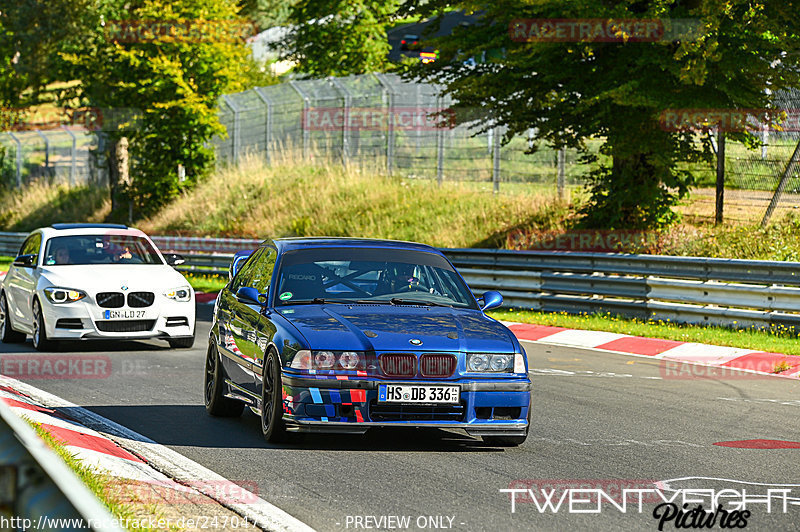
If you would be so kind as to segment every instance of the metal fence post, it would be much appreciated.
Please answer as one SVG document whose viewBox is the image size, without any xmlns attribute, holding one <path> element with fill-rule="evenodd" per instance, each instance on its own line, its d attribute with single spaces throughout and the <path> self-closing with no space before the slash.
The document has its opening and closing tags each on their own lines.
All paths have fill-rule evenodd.
<svg viewBox="0 0 800 532">
<path fill-rule="evenodd" d="M 75 186 L 75 179 L 77 159 L 77 141 L 76 137 L 66 126 L 62 126 L 62 128 L 66 133 L 70 135 L 72 143 L 71 150 L 71 160 L 69 176 L 69 182 L 70 186 Z"/>
<path fill-rule="evenodd" d="M 49 138 L 36 128 L 35 133 L 43 139 L 45 143 L 45 170 L 46 174 L 53 174 L 50 170 L 49 156 L 50 150 L 50 143 Z"/>
<path fill-rule="evenodd" d="M 773 213 L 776 208 L 791 177 L 795 172 L 800 162 L 800 140 L 798 143 L 785 169 L 761 223 L 761 227 L 766 227 Z"/>
<path fill-rule="evenodd" d="M 394 92 L 390 84 L 384 79 L 382 74 L 374 74 L 382 88 L 387 106 L 387 113 L 388 117 L 386 143 L 386 163 L 387 175 L 391 176 L 392 172 L 394 153 L 395 136 L 394 123 Z"/>
<path fill-rule="evenodd" d="M 349 145 L 348 130 L 350 122 L 350 112 L 352 101 L 352 96 L 344 85 L 335 77 L 331 77 L 329 80 L 343 94 L 344 110 L 344 117 L 342 127 L 342 148 L 341 153 L 343 166 L 347 166 L 349 159 Z"/>
<path fill-rule="evenodd" d="M 565 148 L 562 148 L 557 151 L 557 193 L 559 200 L 565 200 L 565 166 L 566 152 Z"/>
<path fill-rule="evenodd" d="M 265 138 L 265 158 L 268 165 L 271 165 L 271 153 L 272 131 L 272 119 L 273 107 L 271 101 L 267 95 L 262 92 L 264 88 L 258 87 L 255 92 L 266 106 Z"/>
<path fill-rule="evenodd" d="M 239 111 L 228 95 L 223 95 L 223 99 L 228 107 L 234 112 L 233 132 L 231 142 L 231 153 L 234 165 L 238 163 L 240 142 L 240 128 Z"/>
<path fill-rule="evenodd" d="M 437 182 L 440 187 L 443 181 L 444 161 L 444 141 L 443 128 L 438 123 L 436 128 L 437 146 Z M 436 101 L 436 110 L 441 109 L 441 96 L 437 96 Z"/>
<path fill-rule="evenodd" d="M 499 193 L 500 165 L 500 136 L 501 134 L 499 126 L 495 126 L 492 130 L 493 140 L 492 159 L 493 157 L 493 173 L 492 171 L 493 189 L 494 194 Z"/>
<path fill-rule="evenodd" d="M 303 118 L 301 122 L 303 130 L 303 158 L 308 160 L 309 152 L 309 131 L 305 124 L 305 119 L 310 107 L 310 100 L 307 94 L 298 86 L 297 82 L 293 80 L 288 83 L 298 94 L 302 98 L 304 103 Z"/>
<path fill-rule="evenodd" d="M 15 177 L 16 179 L 16 184 L 17 188 L 21 188 L 22 182 L 21 178 L 22 170 L 22 145 L 20 140 L 14 133 L 9 131 L 8 134 L 14 141 L 16 145 L 15 161 L 16 173 Z"/>
</svg>

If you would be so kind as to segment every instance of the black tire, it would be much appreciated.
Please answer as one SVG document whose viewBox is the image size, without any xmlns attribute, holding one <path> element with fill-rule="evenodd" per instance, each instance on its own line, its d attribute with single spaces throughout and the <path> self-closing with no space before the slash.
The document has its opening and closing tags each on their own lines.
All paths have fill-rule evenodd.
<svg viewBox="0 0 800 532">
<path fill-rule="evenodd" d="M 50 339 L 47 336 L 44 320 L 39 301 L 35 299 L 33 303 L 33 325 L 34 329 L 32 335 L 33 347 L 38 351 L 42 352 L 55 351 L 58 347 L 58 342 Z"/>
<path fill-rule="evenodd" d="M 4 343 L 20 343 L 24 342 L 26 338 L 25 334 L 14 330 L 11 325 L 8 315 L 8 306 L 5 294 L 1 294 L 0 297 L 0 339 Z"/>
<path fill-rule="evenodd" d="M 528 436 L 530 428 L 530 426 L 532 403 L 528 407 L 528 414 L 527 418 L 528 424 L 526 428 L 524 436 L 482 436 L 482 441 L 487 445 L 499 447 L 515 447 L 524 443 Z"/>
<path fill-rule="evenodd" d="M 177 338 L 171 338 L 167 340 L 171 349 L 180 348 L 187 349 L 192 347 L 196 338 L 192 335 L 191 337 Z"/>
<path fill-rule="evenodd" d="M 278 443 L 287 441 L 287 434 L 283 420 L 282 397 L 282 388 L 279 357 L 274 351 L 270 350 L 265 359 L 263 368 L 261 414 L 261 421 L 262 433 L 266 441 L 272 443 Z"/>
<path fill-rule="evenodd" d="M 240 416 L 245 406 L 243 402 L 223 396 L 224 378 L 224 373 L 216 346 L 210 340 L 205 363 L 204 394 L 205 408 L 210 415 L 218 417 L 236 417 Z"/>
</svg>

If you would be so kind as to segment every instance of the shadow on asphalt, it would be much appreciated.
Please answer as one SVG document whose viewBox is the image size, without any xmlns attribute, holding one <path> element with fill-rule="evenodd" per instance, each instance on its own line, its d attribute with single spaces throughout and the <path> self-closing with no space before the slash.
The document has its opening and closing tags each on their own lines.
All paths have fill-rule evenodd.
<svg viewBox="0 0 800 532">
<path fill-rule="evenodd" d="M 245 449 L 325 450 L 417 452 L 424 451 L 451 452 L 497 452 L 503 449 L 487 446 L 477 439 L 451 431 L 436 429 L 391 429 L 371 430 L 362 435 L 316 434 L 291 435 L 290 443 L 277 445 L 265 442 L 261 435 L 259 418 L 246 410 L 240 418 L 214 418 L 209 416 L 202 405 L 126 405 L 122 406 L 89 406 L 85 408 L 127 427 L 163 445 L 187 447 Z M 57 409 L 69 417 L 71 408 Z"/>
</svg>

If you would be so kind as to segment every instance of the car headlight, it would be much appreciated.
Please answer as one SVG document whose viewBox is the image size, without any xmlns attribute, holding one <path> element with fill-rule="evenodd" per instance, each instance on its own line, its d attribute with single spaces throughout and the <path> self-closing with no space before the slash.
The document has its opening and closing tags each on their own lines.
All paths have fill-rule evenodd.
<svg viewBox="0 0 800 532">
<path fill-rule="evenodd" d="M 509 373 L 514 371 L 519 367 L 519 363 L 515 363 L 518 356 L 522 361 L 520 354 L 492 354 L 472 353 L 467 356 L 467 370 L 471 372 L 489 372 L 496 373 L 507 372 Z M 524 362 L 522 366 L 524 369 Z"/>
<path fill-rule="evenodd" d="M 175 288 L 168 291 L 164 293 L 164 296 L 175 301 L 184 302 L 191 300 L 191 289 L 187 286 L 182 286 L 184 287 Z"/>
<path fill-rule="evenodd" d="M 319 351 L 299 350 L 289 365 L 291 368 L 307 370 L 346 370 L 350 371 L 355 370 L 364 370 L 366 366 L 366 358 L 364 353 L 349 351 Z"/>
<path fill-rule="evenodd" d="M 83 291 L 71 289 L 55 287 L 44 288 L 44 294 L 50 302 L 58 304 L 75 302 L 87 296 Z"/>
</svg>

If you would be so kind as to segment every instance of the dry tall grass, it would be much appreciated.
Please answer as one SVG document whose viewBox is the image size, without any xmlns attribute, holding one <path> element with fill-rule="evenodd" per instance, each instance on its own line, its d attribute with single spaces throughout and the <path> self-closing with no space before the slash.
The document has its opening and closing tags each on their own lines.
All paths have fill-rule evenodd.
<svg viewBox="0 0 800 532">
<path fill-rule="evenodd" d="M 88 186 L 71 187 L 65 184 L 54 185 L 43 182 L 35 182 L 19 190 L 6 191 L 0 198 L 0 229 L 7 231 L 28 231 L 34 228 L 51 224 L 55 221 L 64 222 L 103 222 L 110 213 L 110 202 L 108 189 Z"/>
<path fill-rule="evenodd" d="M 418 241 L 441 247 L 457 247 L 496 243 L 504 238 L 507 231 L 517 227 L 545 226 L 554 227 L 561 223 L 567 209 L 555 201 L 555 194 L 537 189 L 529 194 L 497 195 L 476 190 L 474 186 L 447 182 L 440 187 L 431 181 L 384 177 L 379 170 L 346 169 L 337 164 L 320 165 L 284 160 L 269 166 L 257 158 L 248 158 L 238 166 L 221 171 L 138 226 L 151 234 L 173 234 L 249 236 L 259 238 L 289 236 L 346 236 L 383 238 Z"/>
</svg>

